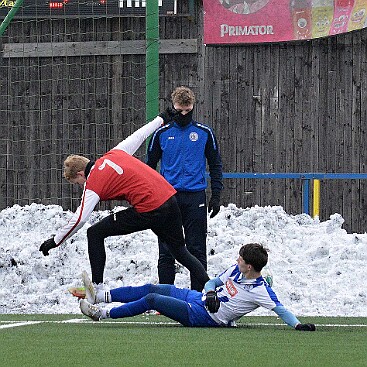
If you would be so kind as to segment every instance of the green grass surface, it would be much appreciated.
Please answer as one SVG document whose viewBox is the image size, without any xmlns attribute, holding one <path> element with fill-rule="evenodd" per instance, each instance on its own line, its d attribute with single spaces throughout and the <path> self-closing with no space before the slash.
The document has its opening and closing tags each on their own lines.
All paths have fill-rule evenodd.
<svg viewBox="0 0 367 367">
<path fill-rule="evenodd" d="M 313 322 L 317 324 L 317 331 L 311 333 L 294 331 L 274 317 L 243 317 L 237 328 L 185 328 L 162 316 L 140 316 L 122 320 L 94 323 L 78 315 L 0 315 L 0 345 L 2 366 L 89 366 L 158 366 L 252 366 L 257 367 L 272 366 L 321 366 L 338 366 L 349 367 L 367 366 L 367 318 L 302 318 L 302 322 Z M 82 322 L 65 322 L 78 319 Z M 15 326 L 26 321 L 25 325 Z"/>
</svg>

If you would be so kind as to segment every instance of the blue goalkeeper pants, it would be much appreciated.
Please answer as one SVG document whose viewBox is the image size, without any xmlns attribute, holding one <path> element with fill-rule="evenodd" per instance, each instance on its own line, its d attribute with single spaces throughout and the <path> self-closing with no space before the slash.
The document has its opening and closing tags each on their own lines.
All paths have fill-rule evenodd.
<svg viewBox="0 0 367 367">
<path fill-rule="evenodd" d="M 185 326 L 202 327 L 208 327 L 219 326 L 210 316 L 205 307 L 205 303 L 202 299 L 202 293 L 198 292 L 194 290 L 178 288 L 172 285 L 160 285 L 146 284 L 146 285 L 135 287 L 123 287 L 110 290 L 112 302 L 121 302 L 125 304 L 115 307 L 110 310 L 110 317 L 114 319 L 135 316 L 143 313 L 149 310 L 155 310 Z"/>
</svg>

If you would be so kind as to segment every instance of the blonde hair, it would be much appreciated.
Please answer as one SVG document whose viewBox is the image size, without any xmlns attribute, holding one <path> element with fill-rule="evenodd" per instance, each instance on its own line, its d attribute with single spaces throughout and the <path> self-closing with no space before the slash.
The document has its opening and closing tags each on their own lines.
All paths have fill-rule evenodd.
<svg viewBox="0 0 367 367">
<path fill-rule="evenodd" d="M 172 92 L 171 96 L 172 102 L 173 104 L 177 104 L 183 106 L 188 106 L 195 103 L 195 96 L 193 92 L 190 88 L 182 86 L 179 87 L 178 87 Z"/>
<path fill-rule="evenodd" d="M 85 157 L 77 155 L 70 155 L 65 159 L 64 164 L 64 176 L 67 180 L 74 179 L 77 177 L 77 173 L 81 171 L 84 171 L 86 167 L 90 160 Z"/>
</svg>

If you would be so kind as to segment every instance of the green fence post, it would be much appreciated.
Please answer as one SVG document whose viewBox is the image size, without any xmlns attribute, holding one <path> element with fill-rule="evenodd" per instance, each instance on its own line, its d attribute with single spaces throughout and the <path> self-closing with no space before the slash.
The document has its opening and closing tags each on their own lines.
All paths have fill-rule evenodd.
<svg viewBox="0 0 367 367">
<path fill-rule="evenodd" d="M 10 22 L 13 18 L 18 10 L 22 5 L 24 0 L 16 0 L 14 4 L 4 19 L 0 25 L 0 37 L 3 35 Z"/>
<path fill-rule="evenodd" d="M 146 121 L 150 121 L 159 114 L 159 109 L 159 9 L 158 0 L 150 0 L 146 2 Z"/>
</svg>

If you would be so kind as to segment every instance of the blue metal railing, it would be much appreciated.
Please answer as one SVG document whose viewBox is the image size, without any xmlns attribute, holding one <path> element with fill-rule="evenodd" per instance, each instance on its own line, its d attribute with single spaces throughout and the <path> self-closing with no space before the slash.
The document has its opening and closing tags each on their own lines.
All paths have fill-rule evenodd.
<svg viewBox="0 0 367 367">
<path fill-rule="evenodd" d="M 310 187 L 313 180 L 337 179 L 352 180 L 350 179 L 356 180 L 367 179 L 367 174 L 355 173 L 229 173 L 225 172 L 227 173 L 223 173 L 223 178 L 230 178 L 261 179 L 302 179 L 302 202 L 303 212 L 310 215 L 310 202 L 311 192 Z"/>
</svg>

